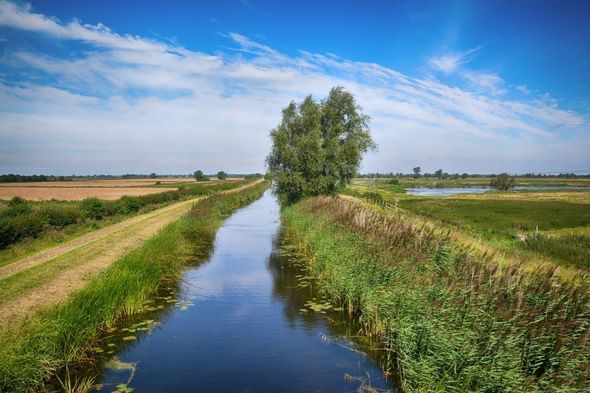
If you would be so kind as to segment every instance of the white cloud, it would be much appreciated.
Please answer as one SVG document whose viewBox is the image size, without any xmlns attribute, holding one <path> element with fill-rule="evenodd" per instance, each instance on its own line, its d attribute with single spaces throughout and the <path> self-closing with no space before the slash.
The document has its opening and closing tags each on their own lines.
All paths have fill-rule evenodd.
<svg viewBox="0 0 590 393">
<path fill-rule="evenodd" d="M 516 90 L 525 95 L 529 95 L 531 92 L 529 88 L 526 85 L 522 84 L 524 85 L 520 85 L 516 86 Z"/>
<path fill-rule="evenodd" d="M 501 95 L 507 92 L 507 90 L 504 86 L 504 82 L 502 78 L 497 75 L 493 73 L 480 72 L 472 71 L 466 71 L 461 74 L 471 85 L 476 91 L 482 91 L 487 92 L 493 95 Z"/>
<path fill-rule="evenodd" d="M 462 62 L 461 56 L 455 55 L 445 55 L 447 56 L 434 57 L 430 59 L 430 64 L 436 69 L 445 73 L 453 73 Z"/>
<path fill-rule="evenodd" d="M 282 107 L 309 94 L 323 98 L 332 86 L 342 85 L 355 94 L 359 103 L 373 119 L 373 135 L 381 149 L 366 159 L 365 169 L 387 171 L 407 170 L 415 165 L 442 167 L 450 171 L 544 170 L 589 166 L 587 155 L 580 152 L 589 145 L 587 122 L 577 113 L 560 109 L 553 99 L 513 100 L 499 98 L 505 89 L 502 79 L 494 74 L 462 70 L 469 85 L 466 89 L 450 86 L 434 79 L 413 77 L 374 63 L 356 62 L 333 55 L 302 52 L 296 56 L 289 56 L 240 34 L 230 33 L 226 36 L 236 49 L 214 55 L 185 49 L 172 43 L 119 34 L 102 25 L 86 25 L 77 21 L 63 23 L 12 3 L 0 2 L 0 26 L 28 31 L 66 44 L 71 41 L 84 42 L 91 48 L 75 58 L 57 58 L 49 52 L 20 51 L 7 54 L 4 65 L 8 73 L 18 73 L 21 83 L 0 81 L 0 172 L 92 173 L 97 172 L 188 172 L 195 170 L 260 171 L 269 148 L 268 132 L 279 120 Z M 479 49 L 475 49 L 452 59 L 437 62 L 441 70 L 457 71 Z M 562 154 L 571 144 L 572 154 Z M 560 155 L 550 161 L 542 157 Z"/>
</svg>

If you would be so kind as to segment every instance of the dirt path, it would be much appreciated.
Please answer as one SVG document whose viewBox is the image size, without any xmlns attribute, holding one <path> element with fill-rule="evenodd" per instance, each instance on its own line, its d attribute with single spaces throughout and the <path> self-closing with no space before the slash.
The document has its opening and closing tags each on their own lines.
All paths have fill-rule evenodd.
<svg viewBox="0 0 590 393">
<path fill-rule="evenodd" d="M 16 321 L 38 310 L 64 299 L 75 291 L 81 288 L 93 277 L 104 270 L 125 254 L 139 247 L 146 241 L 167 225 L 178 219 L 190 209 L 194 203 L 203 197 L 177 203 L 121 222 L 83 236 L 61 245 L 30 256 L 13 263 L 0 269 L 0 281 L 13 275 L 46 263 L 51 264 L 53 268 L 60 269 L 59 273 L 40 286 L 32 288 L 23 295 L 0 306 L 0 325 Z M 254 182 L 244 186 L 224 192 L 235 192 L 259 182 Z"/>
</svg>

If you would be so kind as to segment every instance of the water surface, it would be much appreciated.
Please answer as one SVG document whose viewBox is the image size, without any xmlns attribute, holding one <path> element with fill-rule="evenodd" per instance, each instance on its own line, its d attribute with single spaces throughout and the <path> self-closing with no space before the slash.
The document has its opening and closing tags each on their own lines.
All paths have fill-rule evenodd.
<svg viewBox="0 0 590 393">
<path fill-rule="evenodd" d="M 491 187 L 455 187 L 443 188 L 415 187 L 413 188 L 406 188 L 406 192 L 411 195 L 420 196 L 447 196 L 459 194 L 479 194 L 494 191 L 496 190 Z M 517 186 L 512 189 L 514 191 L 541 191 L 545 190 L 549 191 L 570 190 L 590 190 L 590 187 L 557 186 Z"/>
<path fill-rule="evenodd" d="M 351 339 L 359 329 L 342 311 L 326 308 L 317 312 L 310 309 L 309 302 L 326 304 L 314 287 L 306 286 L 305 269 L 282 252 L 279 243 L 279 211 L 275 200 L 268 191 L 261 199 L 235 213 L 218 232 L 213 253 L 205 263 L 186 270 L 182 286 L 172 295 L 163 295 L 153 304 L 152 319 L 143 325 L 128 321 L 127 326 L 108 335 L 101 342 L 103 361 L 96 367 L 105 391 L 124 391 L 128 387 L 140 392 L 333 392 L 356 391 L 370 386 L 378 391 L 394 390 L 393 383 L 385 379 L 377 363 L 381 352 L 365 350 L 372 345 L 366 338 Z M 121 336 L 131 335 L 139 338 L 125 342 Z"/>
</svg>

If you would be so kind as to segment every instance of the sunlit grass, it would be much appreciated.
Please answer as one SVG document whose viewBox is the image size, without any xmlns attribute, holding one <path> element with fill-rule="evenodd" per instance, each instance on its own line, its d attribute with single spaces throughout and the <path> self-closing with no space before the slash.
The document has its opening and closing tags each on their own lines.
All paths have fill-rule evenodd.
<svg viewBox="0 0 590 393">
<path fill-rule="evenodd" d="M 381 337 L 388 351 L 388 360 L 383 368 L 399 370 L 403 391 L 551 391 L 555 388 L 584 391 L 590 382 L 587 365 L 590 361 L 590 351 L 586 343 L 590 332 L 586 317 L 590 311 L 586 283 L 581 276 L 577 286 L 562 283 L 552 267 L 540 267 L 532 271 L 525 271 L 515 264 L 500 266 L 491 258 L 456 243 L 442 231 L 429 226 L 417 226 L 402 215 L 388 217 L 351 202 L 326 198 L 315 198 L 286 209 L 283 214 L 288 236 L 302 247 L 310 266 L 310 271 L 319 277 L 321 285 L 331 298 L 359 317 L 367 333 Z"/>
<path fill-rule="evenodd" d="M 0 334 L 0 392 L 23 392 L 42 385 L 45 378 L 69 363 L 82 361 L 89 358 L 96 338 L 100 332 L 109 328 L 119 319 L 141 311 L 150 297 L 154 295 L 159 288 L 177 280 L 184 266 L 191 261 L 206 255 L 211 246 L 217 229 L 225 218 L 234 210 L 260 197 L 267 186 L 265 182 L 237 192 L 214 195 L 197 203 L 190 213 L 164 229 L 138 249 L 124 256 L 103 273 L 92 280 L 81 290 L 62 303 L 41 312 L 19 325 L 6 327 Z"/>
</svg>

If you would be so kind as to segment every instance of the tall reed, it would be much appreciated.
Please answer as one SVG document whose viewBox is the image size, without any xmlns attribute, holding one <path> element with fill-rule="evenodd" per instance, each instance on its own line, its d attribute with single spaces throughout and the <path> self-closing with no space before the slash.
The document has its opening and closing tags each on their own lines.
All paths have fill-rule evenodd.
<svg viewBox="0 0 590 393">
<path fill-rule="evenodd" d="M 554 268 L 540 266 L 535 272 L 526 272 L 517 265 L 501 267 L 490 258 L 453 243 L 448 236 L 427 228 L 417 227 L 401 216 L 388 217 L 350 201 L 334 198 L 319 197 L 307 200 L 283 210 L 283 219 L 288 237 L 300 245 L 313 273 L 318 276 L 326 293 L 360 319 L 366 334 L 380 336 L 390 356 L 384 366 L 398 373 L 402 390 L 407 392 L 454 391 L 506 392 L 511 391 L 588 391 L 590 387 L 590 348 L 587 341 L 590 331 L 590 303 L 585 278 L 581 279 L 579 285 L 561 283 Z"/>
</svg>

